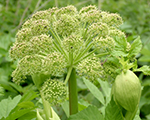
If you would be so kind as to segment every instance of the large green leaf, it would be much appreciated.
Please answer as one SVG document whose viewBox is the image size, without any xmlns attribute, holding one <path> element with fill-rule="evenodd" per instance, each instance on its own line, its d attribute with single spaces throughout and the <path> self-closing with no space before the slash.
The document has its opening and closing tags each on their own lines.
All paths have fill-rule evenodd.
<svg viewBox="0 0 150 120">
<path fill-rule="evenodd" d="M 14 98 L 13 99 L 9 97 L 8 99 L 3 99 L 0 103 L 0 120 L 2 117 L 6 118 L 15 107 L 16 107 L 20 100 L 21 99 L 21 95 L 19 95 Z"/>
<path fill-rule="evenodd" d="M 118 107 L 113 99 L 113 97 L 107 106 L 105 110 L 105 120 L 124 120 L 122 113 L 119 107 Z"/>
<path fill-rule="evenodd" d="M 70 116 L 68 120 L 104 120 L 103 116 L 102 115 L 99 111 L 98 108 L 97 108 L 94 106 L 91 105 L 89 106 L 85 109 L 81 111 L 76 114 Z"/>
<path fill-rule="evenodd" d="M 104 105 L 105 105 L 104 97 L 101 91 L 92 83 L 88 80 L 86 80 L 85 78 L 83 79 L 86 86 L 87 86 L 90 91 L 94 96 L 95 97 Z"/>
</svg>

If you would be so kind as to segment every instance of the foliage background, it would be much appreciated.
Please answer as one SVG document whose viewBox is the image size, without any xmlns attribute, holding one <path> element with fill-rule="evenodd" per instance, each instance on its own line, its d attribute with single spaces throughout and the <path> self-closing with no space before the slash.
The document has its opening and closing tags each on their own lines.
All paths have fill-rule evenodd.
<svg viewBox="0 0 150 120">
<path fill-rule="evenodd" d="M 14 97 L 20 94 L 20 95 L 24 96 L 28 96 L 28 100 L 32 100 L 33 106 L 40 106 L 40 103 L 38 95 L 36 92 L 36 88 L 33 85 L 31 78 L 29 77 L 27 82 L 19 86 L 12 82 L 11 73 L 16 68 L 17 61 L 12 61 L 9 57 L 9 50 L 15 40 L 15 35 L 17 31 L 21 26 L 24 22 L 26 20 L 34 13 L 39 10 L 44 10 L 55 6 L 60 7 L 66 6 L 71 4 L 75 6 L 79 9 L 90 4 L 95 5 L 101 10 L 108 11 L 114 13 L 119 13 L 123 19 L 124 23 L 120 28 L 127 34 L 127 39 L 130 43 L 135 38 L 140 35 L 143 45 L 141 53 L 137 57 L 139 66 L 146 65 L 144 64 L 150 65 L 150 8 L 150 0 L 35 0 L 0 0 L 0 101 L 9 97 Z M 140 79 L 142 84 L 143 89 L 140 104 L 140 116 L 142 120 L 150 120 L 150 76 L 145 76 L 141 73 L 136 73 Z M 85 99 L 89 103 L 99 106 L 98 101 L 93 97 L 92 97 L 91 93 L 87 93 L 85 85 L 81 82 L 78 82 L 79 97 Z M 55 110 L 58 112 L 62 119 L 65 119 L 66 117 L 64 114 L 63 110 L 58 107 L 55 107 Z M 29 90 L 32 93 L 29 96 Z M 36 114 L 33 112 L 33 116 Z"/>
</svg>

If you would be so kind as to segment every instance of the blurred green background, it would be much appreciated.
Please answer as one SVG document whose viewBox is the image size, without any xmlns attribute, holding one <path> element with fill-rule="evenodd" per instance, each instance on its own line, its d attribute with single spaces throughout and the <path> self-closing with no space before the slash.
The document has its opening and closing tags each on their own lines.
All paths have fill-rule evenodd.
<svg viewBox="0 0 150 120">
<path fill-rule="evenodd" d="M 19 94 L 23 94 L 28 92 L 28 90 L 32 90 L 34 96 L 33 101 L 36 96 L 34 92 L 37 90 L 34 87 L 30 78 L 28 78 L 29 80 L 20 86 L 17 85 L 12 82 L 11 73 L 16 67 L 17 61 L 12 61 L 9 57 L 9 50 L 12 45 L 15 41 L 15 36 L 16 32 L 20 29 L 22 24 L 34 13 L 40 10 L 44 10 L 53 7 L 61 7 L 69 5 L 73 5 L 79 9 L 85 6 L 92 5 L 96 5 L 100 9 L 105 11 L 109 11 L 111 13 L 119 13 L 122 18 L 123 18 L 124 24 L 120 26 L 120 29 L 126 33 L 127 39 L 130 43 L 138 36 L 140 36 L 143 44 L 142 52 L 137 56 L 139 66 L 145 65 L 150 65 L 150 0 L 0 0 L 0 100 L 7 98 L 9 96 L 13 97 Z M 150 120 L 150 76 L 145 76 L 141 73 L 136 73 L 140 79 L 142 83 L 142 95 L 140 103 L 140 116 L 142 120 Z M 80 82 L 79 84 L 81 90 L 84 89 L 84 84 L 82 87 Z M 63 114 L 61 110 L 56 110 L 59 111 L 63 119 Z M 87 100 L 91 101 L 90 97 L 86 96 Z M 97 102 L 93 100 L 92 103 Z"/>
</svg>

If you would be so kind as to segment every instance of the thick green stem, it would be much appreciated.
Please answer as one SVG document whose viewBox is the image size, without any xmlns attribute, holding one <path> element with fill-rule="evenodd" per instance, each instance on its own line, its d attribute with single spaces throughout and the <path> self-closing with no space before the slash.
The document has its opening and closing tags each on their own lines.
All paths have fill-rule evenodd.
<svg viewBox="0 0 150 120">
<path fill-rule="evenodd" d="M 70 115 L 74 114 L 78 112 L 78 101 L 77 88 L 76 73 L 75 68 L 73 68 L 72 71 L 72 73 L 71 73 L 68 86 L 69 86 L 69 105 Z"/>
</svg>

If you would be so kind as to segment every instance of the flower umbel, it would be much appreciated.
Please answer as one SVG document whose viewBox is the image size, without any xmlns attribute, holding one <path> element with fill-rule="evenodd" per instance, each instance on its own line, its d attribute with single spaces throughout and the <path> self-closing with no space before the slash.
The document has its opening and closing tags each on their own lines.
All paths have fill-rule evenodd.
<svg viewBox="0 0 150 120">
<path fill-rule="evenodd" d="M 114 14 L 98 10 L 96 6 L 90 6 L 82 8 L 79 12 L 75 7 L 71 5 L 59 9 L 55 7 L 44 11 L 40 11 L 32 15 L 32 17 L 25 22 L 22 27 L 18 32 L 16 36 L 16 41 L 10 51 L 11 58 L 19 60 L 18 65 L 16 69 L 12 74 L 14 82 L 19 83 L 25 79 L 27 75 L 32 75 L 41 74 L 57 77 L 63 76 L 64 72 L 68 70 L 67 76 L 65 82 L 66 84 L 71 74 L 72 69 L 77 70 L 75 73 L 82 76 L 82 75 L 94 82 L 97 78 L 102 77 L 105 70 L 108 70 L 105 65 L 105 69 L 101 62 L 103 58 L 106 58 L 113 51 L 115 44 L 114 36 L 120 37 L 125 36 L 124 33 L 119 30 L 118 27 L 122 23 L 122 19 L 118 14 Z M 64 95 L 66 95 L 64 88 L 64 84 L 57 80 L 52 80 L 50 79 L 43 84 L 42 90 L 47 97 L 44 98 L 52 102 L 56 99 L 56 103 Z M 47 91 L 49 94 L 48 96 Z"/>
</svg>

